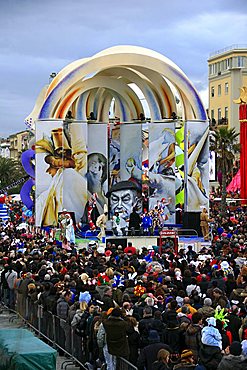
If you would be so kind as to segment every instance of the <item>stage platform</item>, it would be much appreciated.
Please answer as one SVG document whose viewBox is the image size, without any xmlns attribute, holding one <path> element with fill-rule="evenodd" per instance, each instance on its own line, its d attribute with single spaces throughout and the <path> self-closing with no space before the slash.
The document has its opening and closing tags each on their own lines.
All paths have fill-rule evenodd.
<svg viewBox="0 0 247 370">
<path fill-rule="evenodd" d="M 161 239 L 169 238 L 174 239 L 175 245 L 177 245 L 177 249 L 183 248 L 187 249 L 190 244 L 193 248 L 198 253 L 202 247 L 210 247 L 211 242 L 206 242 L 203 238 L 196 235 L 180 236 L 173 230 L 165 230 L 164 234 L 153 236 L 110 236 L 108 235 L 102 243 L 97 237 L 92 235 L 82 238 L 77 238 L 76 241 L 78 248 L 82 248 L 87 247 L 89 242 L 92 240 L 98 241 L 100 245 L 104 245 L 108 242 L 117 246 L 121 245 L 124 249 L 127 246 L 128 242 L 132 242 L 133 246 L 139 249 L 144 247 L 155 246 L 160 246 L 161 242 Z"/>
</svg>

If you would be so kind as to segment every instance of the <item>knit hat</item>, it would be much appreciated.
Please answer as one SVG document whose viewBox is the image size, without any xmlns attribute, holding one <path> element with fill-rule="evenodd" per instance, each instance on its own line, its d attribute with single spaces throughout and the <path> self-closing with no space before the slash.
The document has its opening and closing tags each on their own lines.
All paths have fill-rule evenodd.
<svg viewBox="0 0 247 370">
<path fill-rule="evenodd" d="M 108 316 L 111 315 L 112 311 L 113 311 L 113 307 L 112 307 L 108 309 L 106 313 Z"/>
<path fill-rule="evenodd" d="M 242 352 L 242 348 L 241 343 L 237 341 L 233 341 L 230 346 L 229 348 L 230 354 L 236 356 L 240 356 Z"/>
<path fill-rule="evenodd" d="M 185 350 L 183 350 L 181 356 L 181 358 L 182 360 L 188 358 L 188 357 L 192 357 L 193 356 L 193 352 L 191 350 L 187 349 Z"/>
<path fill-rule="evenodd" d="M 212 305 L 212 301 L 211 298 L 205 298 L 204 301 L 204 305 L 207 306 L 211 306 Z"/>
<path fill-rule="evenodd" d="M 80 292 L 79 301 L 80 302 L 86 302 L 88 304 L 90 302 L 91 298 L 91 296 L 89 292 L 87 291 L 83 292 L 84 293 Z"/>
<path fill-rule="evenodd" d="M 108 257 L 109 257 L 113 254 L 112 253 L 110 250 L 106 250 L 105 252 L 105 256 Z"/>
<path fill-rule="evenodd" d="M 179 296 L 177 296 L 176 299 L 178 305 L 180 308 L 183 304 L 183 298 Z"/>
<path fill-rule="evenodd" d="M 212 326 L 216 327 L 216 319 L 213 317 L 211 317 L 206 320 L 208 324 L 208 326 Z"/>
<path fill-rule="evenodd" d="M 149 332 L 148 339 L 149 343 L 155 343 L 160 342 L 160 337 L 157 331 L 155 330 L 150 330 Z"/>
<path fill-rule="evenodd" d="M 36 288 L 36 285 L 34 283 L 30 283 L 29 285 L 28 283 L 28 290 L 31 290 Z"/>
</svg>

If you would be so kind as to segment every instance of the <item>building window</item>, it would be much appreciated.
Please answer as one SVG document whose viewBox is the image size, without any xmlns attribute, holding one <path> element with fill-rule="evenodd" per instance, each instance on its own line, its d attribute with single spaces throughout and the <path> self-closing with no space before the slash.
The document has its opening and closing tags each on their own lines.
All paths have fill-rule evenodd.
<svg viewBox="0 0 247 370">
<path fill-rule="evenodd" d="M 218 108 L 218 123 L 221 119 L 221 108 Z"/>
<path fill-rule="evenodd" d="M 214 110 L 211 110 L 211 119 L 214 119 Z"/>
<path fill-rule="evenodd" d="M 229 91 L 229 86 L 228 82 L 226 83 L 225 84 L 225 95 L 228 95 Z"/>
<path fill-rule="evenodd" d="M 211 97 L 214 97 L 214 86 L 212 86 L 211 89 Z"/>
<path fill-rule="evenodd" d="M 225 119 L 228 120 L 228 107 L 225 107 Z"/>
<path fill-rule="evenodd" d="M 221 96 L 221 85 L 218 85 L 218 96 Z"/>
<path fill-rule="evenodd" d="M 244 67 L 244 57 L 242 56 L 238 56 L 237 66 L 240 67 Z"/>
</svg>

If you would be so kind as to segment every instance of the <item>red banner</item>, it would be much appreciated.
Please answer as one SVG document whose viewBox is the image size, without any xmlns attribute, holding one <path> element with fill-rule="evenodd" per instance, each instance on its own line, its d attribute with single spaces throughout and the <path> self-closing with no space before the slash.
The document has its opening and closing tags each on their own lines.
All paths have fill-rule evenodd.
<svg viewBox="0 0 247 370">
<path fill-rule="evenodd" d="M 240 167 L 241 189 L 240 191 L 241 199 L 245 199 L 241 202 L 242 206 L 247 205 L 247 175 L 246 177 L 247 171 L 247 160 L 246 162 L 247 154 L 247 105 L 242 103 L 239 107 L 240 132 L 240 144 L 241 148 L 240 161 Z"/>
</svg>

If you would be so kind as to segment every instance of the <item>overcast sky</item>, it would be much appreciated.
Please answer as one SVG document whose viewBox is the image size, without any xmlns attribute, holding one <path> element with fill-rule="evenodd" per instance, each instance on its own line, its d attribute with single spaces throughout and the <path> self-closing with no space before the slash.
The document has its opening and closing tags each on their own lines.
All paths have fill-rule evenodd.
<svg viewBox="0 0 247 370">
<path fill-rule="evenodd" d="M 195 85 L 207 107 L 207 78 L 208 74 L 207 61 L 210 53 L 233 44 L 247 44 L 247 0 L 208 0 L 204 1 L 196 0 L 103 0 L 0 0 L 0 135 L 5 137 L 12 133 L 25 129 L 24 120 L 33 108 L 36 98 L 42 88 L 48 81 L 51 72 L 58 72 L 69 63 L 77 59 L 90 56 L 108 47 L 116 45 L 130 44 L 150 48 L 165 55 L 178 65 Z"/>
</svg>

